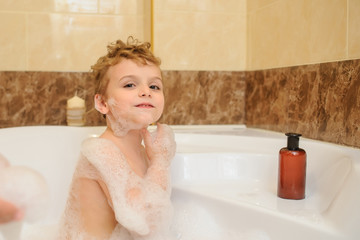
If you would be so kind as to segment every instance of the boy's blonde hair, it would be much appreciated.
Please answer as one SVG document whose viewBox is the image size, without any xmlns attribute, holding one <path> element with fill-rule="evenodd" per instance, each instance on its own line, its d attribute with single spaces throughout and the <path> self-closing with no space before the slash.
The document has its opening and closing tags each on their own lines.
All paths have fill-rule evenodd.
<svg viewBox="0 0 360 240">
<path fill-rule="evenodd" d="M 108 53 L 105 55 L 99 58 L 97 62 L 92 66 L 91 66 L 93 78 L 95 79 L 96 84 L 95 93 L 97 93 L 104 96 L 106 91 L 109 80 L 106 76 L 106 73 L 109 67 L 113 66 L 119 63 L 124 59 L 132 60 L 141 65 L 153 64 L 159 67 L 161 63 L 160 59 L 154 56 L 150 49 L 151 45 L 149 42 L 142 43 L 130 36 L 127 40 L 126 44 L 120 40 L 118 40 L 114 43 L 108 44 L 107 49 Z"/>
</svg>

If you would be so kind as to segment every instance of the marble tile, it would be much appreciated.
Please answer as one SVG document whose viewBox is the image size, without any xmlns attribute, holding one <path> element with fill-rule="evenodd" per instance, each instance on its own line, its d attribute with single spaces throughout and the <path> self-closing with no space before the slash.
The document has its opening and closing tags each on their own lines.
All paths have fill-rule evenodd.
<svg viewBox="0 0 360 240">
<path fill-rule="evenodd" d="M 292 131 L 301 133 L 304 137 L 356 147 L 360 147 L 360 76 L 360 60 L 349 60 L 345 61 L 254 71 L 163 71 L 166 102 L 164 112 L 160 122 L 171 124 L 244 124 L 250 127 L 266 129 L 281 132 L 287 132 Z M 0 127 L 24 126 L 29 125 L 66 125 L 66 101 L 78 91 L 78 95 L 86 100 L 86 125 L 105 125 L 104 118 L 93 108 L 94 83 L 87 72 L 0 72 Z"/>
<path fill-rule="evenodd" d="M 164 114 L 160 122 L 171 124 L 243 124 L 245 119 L 245 104 L 244 100 L 245 88 L 245 74 L 242 72 L 226 72 L 204 71 L 164 71 L 163 75 L 165 92 L 165 105 Z"/>
<path fill-rule="evenodd" d="M 0 98 L 0 127 L 22 126 L 29 125 L 66 125 L 66 101 L 74 95 L 78 89 L 79 96 L 86 100 L 86 125 L 105 125 L 105 121 L 99 113 L 94 109 L 93 98 L 95 84 L 88 73 L 56 72 L 0 72 L 0 95 L 5 97 Z M 244 105 L 245 84 L 244 73 L 236 72 L 200 72 L 164 71 L 164 80 L 166 105 L 161 121 L 170 124 L 225 124 L 229 123 L 238 124 L 244 123 L 245 118 Z"/>
<path fill-rule="evenodd" d="M 71 98 L 78 89 L 80 97 L 85 98 L 88 113 L 86 119 L 88 125 L 100 125 L 104 123 L 100 117 L 96 112 L 92 111 L 93 107 L 93 102 L 92 98 L 94 90 L 94 84 L 90 81 L 87 73 L 35 72 L 0 72 L 0 93 L 1 97 L 0 102 L 1 109 L 0 114 L 0 127 L 24 126 L 31 125 L 66 125 L 66 105 L 67 99 Z"/>
<path fill-rule="evenodd" d="M 301 133 L 305 137 L 352 146 L 360 147 L 360 143 L 355 139 L 360 139 L 360 60 L 348 60 L 350 61 L 335 62 L 276 69 L 247 72 L 246 79 L 247 83 L 246 98 L 246 126 L 261 128 L 282 132 L 287 132 L 292 131 Z"/>
</svg>

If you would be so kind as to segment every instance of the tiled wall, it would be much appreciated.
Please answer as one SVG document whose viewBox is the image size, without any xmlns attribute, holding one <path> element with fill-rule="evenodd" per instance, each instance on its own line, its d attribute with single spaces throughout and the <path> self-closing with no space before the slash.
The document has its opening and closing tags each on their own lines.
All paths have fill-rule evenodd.
<svg viewBox="0 0 360 240">
<path fill-rule="evenodd" d="M 0 72 L 0 127 L 24 126 L 33 125 L 66 125 L 66 108 L 67 100 L 73 96 L 77 90 L 80 97 L 84 98 L 86 102 L 86 107 L 89 112 L 87 120 L 87 125 L 95 125 L 104 124 L 101 117 L 91 110 L 93 105 L 92 98 L 95 86 L 93 81 L 89 80 L 89 73 L 39 72 Z"/>
<path fill-rule="evenodd" d="M 154 51 L 163 61 L 163 69 L 170 70 L 187 70 L 230 71 L 238 71 L 245 70 L 246 66 L 246 25 L 247 21 L 246 8 L 246 0 L 228 0 L 224 1 L 218 0 L 185 1 L 165 0 L 154 0 Z"/>
<path fill-rule="evenodd" d="M 200 71 L 198 70 L 221 71 L 245 70 L 246 56 L 246 0 L 229 0 L 225 1 L 213 0 L 192 1 L 162 0 L 153 0 L 153 29 L 150 24 L 151 6 L 149 0 L 34 0 L 5 0 L 0 2 L 0 21 L 7 24 L 0 25 L 0 71 L 48 71 L 81 72 L 88 71 L 90 67 L 100 56 L 104 54 L 108 43 L 120 39 L 125 40 L 131 34 L 141 41 L 150 41 L 152 28 L 155 54 L 163 60 L 162 69 L 171 70 Z"/>
<path fill-rule="evenodd" d="M 153 34 L 155 54 L 162 58 L 165 81 L 167 104 L 162 121 L 171 124 L 240 124 L 279 131 L 298 131 L 311 138 L 360 147 L 358 125 L 360 104 L 359 91 L 360 87 L 359 72 L 360 44 L 360 0 L 319 0 L 315 1 L 301 0 L 229 0 L 179 1 L 153 0 L 154 14 Z M 65 112 L 66 100 L 72 96 L 77 89 L 87 89 L 82 93 L 87 102 L 87 125 L 104 124 L 104 120 L 92 109 L 92 99 L 93 83 L 86 72 L 99 56 L 104 54 L 106 44 L 118 38 L 126 39 L 127 35 L 134 35 L 140 39 L 149 40 L 149 0 L 99 0 L 79 1 L 51 0 L 17 1 L 0 1 L 0 21 L 7 24 L 0 24 L 0 127 L 47 124 L 65 124 Z"/>
<path fill-rule="evenodd" d="M 360 0 L 318 0 L 314 1 L 308 0 L 247 0 L 247 63 L 246 70 L 257 70 L 309 64 L 360 58 Z"/>
<path fill-rule="evenodd" d="M 360 57 L 360 0 L 319 0 L 315 1 L 303 0 L 205 0 L 199 1 L 153 0 L 153 21 L 152 36 L 154 40 L 154 51 L 163 61 L 163 70 L 206 71 L 237 71 L 256 70 L 356 59 Z M 0 1 L 0 21 L 4 23 L 0 25 L 0 71 L 46 71 L 83 72 L 88 70 L 98 57 L 104 54 L 106 44 L 120 38 L 124 40 L 131 34 L 141 40 L 150 40 L 150 0 L 33 0 Z"/>
<path fill-rule="evenodd" d="M 283 132 L 292 131 L 302 133 L 305 137 L 352 146 L 360 147 L 360 81 L 360 60 L 349 60 L 345 61 L 254 71 L 164 71 L 164 81 L 166 104 L 161 122 L 171 124 L 245 124 L 250 127 L 260 128 Z M 31 72 L 0 72 L 0 127 L 49 124 L 54 125 L 65 125 L 66 101 L 74 95 L 75 91 L 79 89 L 79 95 L 87 100 L 87 125 L 105 125 L 104 121 L 94 109 L 92 100 L 94 84 L 87 73 Z"/>
<path fill-rule="evenodd" d="M 164 71 L 164 83 L 166 103 L 163 117 L 161 121 L 171 124 L 245 124 L 245 72 L 205 71 Z"/>
<path fill-rule="evenodd" d="M 99 57 L 105 53 L 107 44 L 120 38 L 126 40 L 127 36 L 132 35 L 141 40 L 150 41 L 150 5 L 148 0 L 74 0 L 70 1 L 64 0 L 1 0 L 0 5 L 0 50 L 0 70 L 4 71 L 88 71 L 90 67 Z"/>
<path fill-rule="evenodd" d="M 299 66 L 246 72 L 246 126 L 267 129 L 282 132 L 288 132 L 290 131 L 302 133 L 305 137 L 352 146 L 360 147 L 360 60 L 349 60 L 345 61 Z"/>
<path fill-rule="evenodd" d="M 39 72 L 0 72 L 0 127 L 35 125 L 66 125 L 66 101 L 78 91 L 78 95 L 86 100 L 86 125 L 105 125 L 105 121 L 93 107 L 94 83 L 87 73 Z M 163 71 L 166 104 L 161 122 L 171 124 L 240 124 L 245 122 L 245 72 L 214 72 L 192 71 Z"/>
</svg>

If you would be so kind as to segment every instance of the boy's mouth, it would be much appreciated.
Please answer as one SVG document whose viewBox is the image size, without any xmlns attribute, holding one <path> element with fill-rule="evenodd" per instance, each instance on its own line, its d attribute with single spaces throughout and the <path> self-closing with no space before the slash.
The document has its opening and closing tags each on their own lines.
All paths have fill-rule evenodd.
<svg viewBox="0 0 360 240">
<path fill-rule="evenodd" d="M 148 103 L 141 103 L 137 105 L 136 106 L 136 107 L 143 108 L 154 108 L 154 106 L 152 104 Z"/>
</svg>

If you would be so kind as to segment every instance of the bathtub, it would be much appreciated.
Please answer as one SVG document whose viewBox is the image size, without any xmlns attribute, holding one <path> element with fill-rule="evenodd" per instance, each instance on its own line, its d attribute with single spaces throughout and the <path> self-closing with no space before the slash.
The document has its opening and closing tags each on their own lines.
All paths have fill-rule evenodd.
<svg viewBox="0 0 360 240">
<path fill-rule="evenodd" d="M 360 149 L 351 148 L 302 138 L 299 145 L 307 151 L 307 173 L 306 198 L 302 200 L 287 200 L 278 198 L 276 194 L 277 189 L 278 150 L 286 145 L 286 138 L 284 134 L 248 128 L 242 125 L 215 125 L 211 126 L 173 126 L 177 144 L 177 152 L 172 164 L 172 199 L 175 209 L 175 220 L 173 226 L 179 239 L 214 239 L 257 239 L 262 240 L 273 239 L 278 240 L 287 239 L 360 239 L 360 229 L 358 225 L 360 221 Z M 68 190 L 79 154 L 81 142 L 86 138 L 99 135 L 105 127 L 33 126 L 0 129 L 0 152 L 14 165 L 21 165 L 29 167 L 41 173 L 45 179 L 49 188 L 49 200 L 47 209 L 42 218 L 32 223 L 21 223 L 20 239 L 41 239 L 35 236 L 40 232 L 44 239 L 51 239 L 65 205 Z"/>
</svg>

